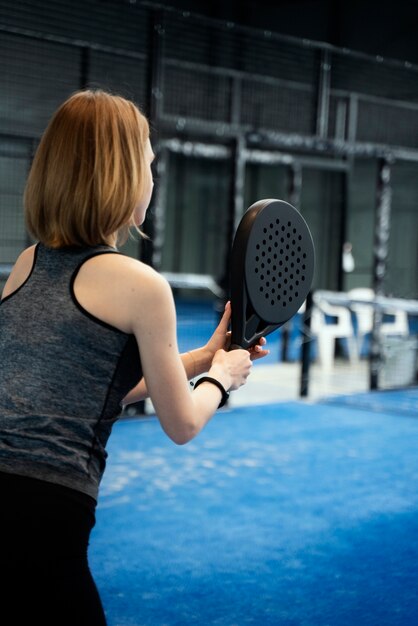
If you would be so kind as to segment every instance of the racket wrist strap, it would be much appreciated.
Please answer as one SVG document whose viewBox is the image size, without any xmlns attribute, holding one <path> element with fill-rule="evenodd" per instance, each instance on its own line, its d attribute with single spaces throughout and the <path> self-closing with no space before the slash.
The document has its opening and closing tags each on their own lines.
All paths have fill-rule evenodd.
<svg viewBox="0 0 418 626">
<path fill-rule="evenodd" d="M 221 401 L 218 407 L 219 408 L 223 407 L 226 403 L 229 397 L 229 394 L 218 380 L 212 377 L 207 376 L 203 376 L 196 381 L 194 385 L 195 390 L 201 383 L 208 382 L 216 386 L 221 391 L 222 397 Z"/>
</svg>

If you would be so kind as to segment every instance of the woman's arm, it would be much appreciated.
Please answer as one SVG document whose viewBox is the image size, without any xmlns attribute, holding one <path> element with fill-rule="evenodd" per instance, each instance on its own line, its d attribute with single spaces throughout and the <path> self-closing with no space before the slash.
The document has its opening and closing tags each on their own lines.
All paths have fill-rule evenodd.
<svg viewBox="0 0 418 626">
<path fill-rule="evenodd" d="M 207 344 L 199 348 L 180 354 L 181 359 L 185 370 L 187 379 L 190 380 L 200 375 L 205 373 L 209 370 L 216 351 L 222 348 L 227 350 L 230 340 L 230 334 L 228 331 L 231 313 L 231 306 L 229 302 L 225 305 L 225 311 L 219 324 Z M 127 394 L 122 403 L 124 406 L 133 403 L 144 400 L 149 397 L 144 377 L 140 382 Z M 249 350 L 250 357 L 252 361 L 256 360 L 265 356 L 270 352 L 264 348 L 266 342 L 265 338 L 261 338 L 258 344 Z"/>
<path fill-rule="evenodd" d="M 168 282 L 149 268 L 145 271 L 140 269 L 141 275 L 127 285 L 126 298 L 131 317 L 132 330 L 138 341 L 146 387 L 162 426 L 167 435 L 175 442 L 181 444 L 190 440 L 199 432 L 215 412 L 221 399 L 221 393 L 215 385 L 205 382 L 191 394 L 185 370 L 191 366 L 192 358 L 185 367 L 178 351 L 176 333 L 176 317 L 173 297 Z M 244 350 L 235 350 L 229 353 L 221 349 L 216 351 L 208 370 L 209 375 L 215 378 L 227 389 L 236 389 L 244 383 L 250 372 L 251 360 L 249 353 Z M 227 312 L 224 318 L 225 334 L 229 319 Z M 202 355 L 202 367 L 205 360 Z"/>
<path fill-rule="evenodd" d="M 211 354 L 205 346 L 200 348 L 180 354 L 181 361 L 185 370 L 187 379 L 190 380 L 199 375 L 208 371 L 214 354 Z M 144 378 L 142 378 L 138 384 L 126 395 L 122 402 L 123 406 L 144 400 L 150 396 Z"/>
</svg>

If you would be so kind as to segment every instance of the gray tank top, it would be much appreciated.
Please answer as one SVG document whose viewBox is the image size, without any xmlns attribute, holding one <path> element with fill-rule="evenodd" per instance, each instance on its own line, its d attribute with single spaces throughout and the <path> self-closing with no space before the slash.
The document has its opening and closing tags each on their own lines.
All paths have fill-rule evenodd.
<svg viewBox="0 0 418 626">
<path fill-rule="evenodd" d="M 98 487 L 104 471 L 107 454 L 105 447 L 113 425 L 121 412 L 121 401 L 128 391 L 137 384 L 142 376 L 138 347 L 134 336 L 123 332 L 93 316 L 82 307 L 75 297 L 73 286 L 79 269 L 86 260 L 100 254 L 118 254 L 115 249 L 105 246 L 90 248 L 70 247 L 53 250 L 38 243 L 31 273 L 24 283 L 14 292 L 2 300 L 0 308 L 0 471 L 36 478 L 75 489 L 97 499 Z"/>
</svg>

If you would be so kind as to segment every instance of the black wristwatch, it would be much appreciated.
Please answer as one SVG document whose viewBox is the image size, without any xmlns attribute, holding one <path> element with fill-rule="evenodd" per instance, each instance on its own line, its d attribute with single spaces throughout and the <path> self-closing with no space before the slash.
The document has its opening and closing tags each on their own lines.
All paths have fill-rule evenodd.
<svg viewBox="0 0 418 626">
<path fill-rule="evenodd" d="M 220 403 L 218 409 L 225 405 L 229 397 L 229 393 L 225 389 L 221 383 L 217 379 L 207 376 L 203 376 L 197 380 L 194 384 L 195 389 L 201 384 L 205 382 L 211 383 L 218 387 L 222 394 L 222 398 Z"/>
</svg>

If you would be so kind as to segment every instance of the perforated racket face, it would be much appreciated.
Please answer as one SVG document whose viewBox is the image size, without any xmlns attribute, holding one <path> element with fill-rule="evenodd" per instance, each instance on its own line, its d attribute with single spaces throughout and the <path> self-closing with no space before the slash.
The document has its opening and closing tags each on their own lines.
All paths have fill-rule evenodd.
<svg viewBox="0 0 418 626">
<path fill-rule="evenodd" d="M 245 276 L 248 295 L 255 311 L 259 317 L 269 324 L 282 324 L 288 320 L 297 312 L 310 290 L 314 268 L 314 246 L 308 226 L 299 212 L 288 203 L 278 200 L 269 200 L 253 221 L 247 244 L 245 263 Z"/>
<path fill-rule="evenodd" d="M 314 246 L 308 226 L 298 211 L 289 204 L 280 200 L 269 199 L 256 202 L 244 214 L 237 229 L 232 247 L 231 262 L 231 291 L 232 313 L 231 324 L 232 338 L 232 347 L 248 348 L 255 344 L 262 335 L 266 336 L 289 320 L 298 310 L 303 303 L 311 287 L 314 269 Z"/>
</svg>

